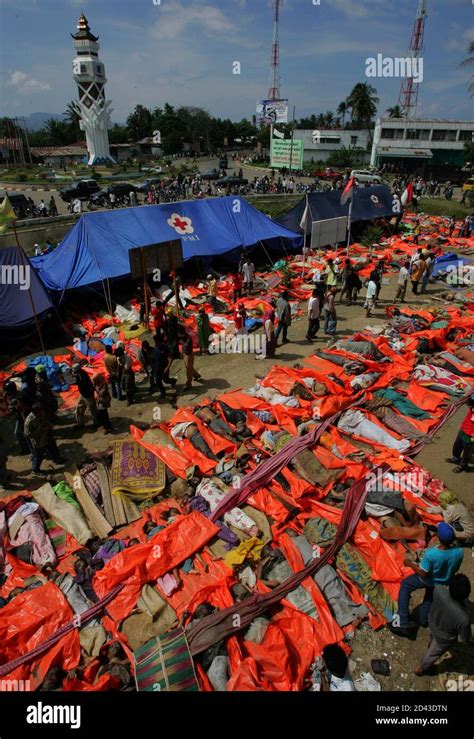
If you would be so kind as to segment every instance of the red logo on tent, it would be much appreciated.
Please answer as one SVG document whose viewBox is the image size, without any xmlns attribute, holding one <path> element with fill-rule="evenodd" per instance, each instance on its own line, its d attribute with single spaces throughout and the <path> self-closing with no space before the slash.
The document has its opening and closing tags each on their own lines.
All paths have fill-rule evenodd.
<svg viewBox="0 0 474 739">
<path fill-rule="evenodd" d="M 181 235 L 190 234 L 194 233 L 194 228 L 192 225 L 192 221 L 189 217 L 181 216 L 177 213 L 173 213 L 167 222 L 170 227 L 174 228 L 177 233 Z"/>
</svg>

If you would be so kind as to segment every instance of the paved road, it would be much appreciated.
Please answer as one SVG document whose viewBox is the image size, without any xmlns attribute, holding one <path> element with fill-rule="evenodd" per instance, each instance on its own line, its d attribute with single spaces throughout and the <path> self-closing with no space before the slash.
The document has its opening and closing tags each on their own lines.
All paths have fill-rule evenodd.
<svg viewBox="0 0 474 739">
<path fill-rule="evenodd" d="M 67 203 L 63 202 L 58 191 L 63 185 L 59 182 L 56 190 L 51 190 L 42 192 L 37 190 L 21 190 L 25 195 L 32 198 L 35 203 L 39 204 L 42 199 L 48 204 L 51 195 L 54 195 L 59 215 L 67 214 Z M 237 174 L 239 169 L 242 168 L 244 177 L 250 182 L 254 180 L 255 176 L 262 176 L 270 170 L 258 168 L 232 161 L 231 157 L 229 157 L 229 167 L 226 174 Z M 219 167 L 219 158 L 198 160 L 199 171 L 203 172 L 208 169 Z M 455 188 L 452 202 L 459 202 L 462 194 L 461 188 Z M 307 183 L 311 182 L 311 178 L 307 177 L 297 177 L 295 181 Z M 186 160 L 175 160 L 176 167 Z M 127 181 L 125 172 L 122 181 Z"/>
</svg>

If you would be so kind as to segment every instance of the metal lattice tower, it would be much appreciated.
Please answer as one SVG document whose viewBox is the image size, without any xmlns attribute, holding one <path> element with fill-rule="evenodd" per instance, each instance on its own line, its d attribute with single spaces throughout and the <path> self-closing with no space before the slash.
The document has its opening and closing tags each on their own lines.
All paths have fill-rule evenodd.
<svg viewBox="0 0 474 739">
<path fill-rule="evenodd" d="M 414 82 L 413 76 L 402 79 L 398 103 L 407 117 L 413 116 L 416 110 L 418 101 L 419 83 Z M 420 57 L 423 48 L 424 36 L 424 32 L 426 17 L 425 0 L 419 0 L 417 14 L 413 28 L 409 50 L 409 55 L 413 59 Z"/>
<path fill-rule="evenodd" d="M 270 84 L 268 96 L 268 100 L 276 100 L 280 98 L 280 88 L 279 65 L 280 58 L 279 39 L 279 21 L 281 0 L 273 0 L 274 17 L 273 38 L 271 57 L 270 76 Z"/>
</svg>

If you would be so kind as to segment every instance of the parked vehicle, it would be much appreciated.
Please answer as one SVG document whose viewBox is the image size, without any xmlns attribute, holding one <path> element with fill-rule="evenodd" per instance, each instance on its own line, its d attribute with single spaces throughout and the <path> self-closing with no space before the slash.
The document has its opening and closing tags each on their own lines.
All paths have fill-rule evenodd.
<svg viewBox="0 0 474 739">
<path fill-rule="evenodd" d="M 360 183 L 364 182 L 368 182 L 372 184 L 382 184 L 382 178 L 378 175 L 374 174 L 368 170 L 351 170 L 351 177 L 355 177 L 358 182 Z"/>
<path fill-rule="evenodd" d="M 248 180 L 244 178 L 233 175 L 229 175 L 219 179 L 216 184 L 227 187 L 228 186 L 235 186 L 246 185 L 248 184 Z"/>
<path fill-rule="evenodd" d="M 219 179 L 220 175 L 220 171 L 216 168 L 212 168 L 212 169 L 205 170 L 202 174 L 201 172 L 201 178 L 205 180 L 212 180 Z"/>
<path fill-rule="evenodd" d="M 96 180 L 92 179 L 83 179 L 71 183 L 71 184 L 61 189 L 59 192 L 61 199 L 66 202 L 70 202 L 74 199 L 87 200 L 101 189 Z"/>
<path fill-rule="evenodd" d="M 336 181 L 341 178 L 341 174 L 331 169 L 326 170 L 314 170 L 309 173 L 311 178 L 324 179 L 328 179 Z"/>
<path fill-rule="evenodd" d="M 465 192 L 474 190 L 474 178 L 470 178 L 468 179 L 467 179 L 462 188 L 463 192 Z"/>
<path fill-rule="evenodd" d="M 24 194 L 15 194 L 9 195 L 7 193 L 10 203 L 18 218 L 27 218 L 30 214 L 30 204 L 28 200 Z"/>
<path fill-rule="evenodd" d="M 108 202 L 110 194 L 113 192 L 117 199 L 128 197 L 130 192 L 137 192 L 137 186 L 129 183 L 115 183 L 113 184 L 101 189 L 92 195 L 91 201 L 95 204 L 99 201 L 103 201 Z"/>
<path fill-rule="evenodd" d="M 135 186 L 137 192 L 143 193 L 147 194 L 153 184 L 156 186 L 161 184 L 161 178 L 149 178 Z"/>
</svg>

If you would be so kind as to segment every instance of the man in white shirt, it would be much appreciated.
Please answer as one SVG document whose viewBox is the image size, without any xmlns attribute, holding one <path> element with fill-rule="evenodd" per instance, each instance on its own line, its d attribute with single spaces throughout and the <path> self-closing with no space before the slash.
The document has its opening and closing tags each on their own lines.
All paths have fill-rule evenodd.
<svg viewBox="0 0 474 739">
<path fill-rule="evenodd" d="M 242 267 L 242 272 L 244 288 L 249 296 L 253 288 L 253 284 L 255 275 L 255 266 L 248 257 L 244 263 Z"/>
<path fill-rule="evenodd" d="M 366 317 L 369 317 L 373 308 L 374 308 L 376 300 L 377 286 L 373 279 L 369 279 L 368 283 L 367 288 L 366 300 L 364 306 L 366 310 Z"/>
<path fill-rule="evenodd" d="M 311 342 L 315 339 L 320 327 L 320 302 L 318 296 L 318 292 L 315 288 L 312 292 L 312 296 L 308 302 L 308 327 L 305 339 Z"/>
<path fill-rule="evenodd" d="M 400 269 L 398 279 L 397 293 L 395 299 L 394 303 L 401 302 L 405 302 L 405 296 L 408 282 L 410 262 L 406 261 Z"/>
</svg>

